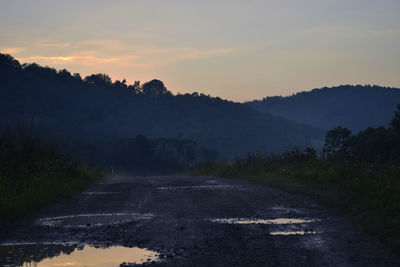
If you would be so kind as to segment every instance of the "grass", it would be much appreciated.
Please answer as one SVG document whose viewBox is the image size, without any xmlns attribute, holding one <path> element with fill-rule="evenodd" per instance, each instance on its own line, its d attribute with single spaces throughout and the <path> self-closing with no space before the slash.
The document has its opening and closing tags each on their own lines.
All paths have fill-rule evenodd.
<svg viewBox="0 0 400 267">
<path fill-rule="evenodd" d="M 241 179 L 277 187 L 285 190 L 310 196 L 325 205 L 337 208 L 356 217 L 366 231 L 381 240 L 384 244 L 398 252 L 400 248 L 400 170 L 398 166 L 374 166 L 363 164 L 351 165 L 325 162 L 319 159 L 298 161 L 295 163 L 284 160 L 274 160 L 256 156 L 230 163 L 213 163 L 197 167 L 191 171 L 191 175 L 210 175 Z"/>
<path fill-rule="evenodd" d="M 100 180 L 104 175 L 100 171 L 78 164 L 73 164 L 65 168 L 52 168 L 52 170 L 45 168 L 39 171 L 33 166 L 22 166 L 24 165 L 14 166 L 18 169 L 12 171 L 12 173 L 4 171 L 0 173 L 0 225 L 5 225 L 10 223 L 22 216 L 48 205 L 71 196 L 83 190 L 94 182 Z M 29 177 L 20 177 L 25 173 L 29 173 Z"/>
<path fill-rule="evenodd" d="M 105 175 L 100 171 L 77 162 L 64 155 L 50 140 L 41 137 L 35 129 L 33 118 L 31 123 L 18 123 L 18 127 L 14 129 L 7 126 L 0 131 L 0 225 L 5 225 L 26 214 L 57 201 L 63 199 L 83 190 L 92 183 L 101 179 Z"/>
</svg>

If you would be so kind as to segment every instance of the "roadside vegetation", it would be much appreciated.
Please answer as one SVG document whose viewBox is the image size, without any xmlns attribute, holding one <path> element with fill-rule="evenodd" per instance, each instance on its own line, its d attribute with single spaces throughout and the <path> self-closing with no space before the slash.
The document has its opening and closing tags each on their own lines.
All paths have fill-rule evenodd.
<svg viewBox="0 0 400 267">
<path fill-rule="evenodd" d="M 39 136 L 35 129 L 33 123 L 20 123 L 17 128 L 13 129 L 6 127 L 0 131 L 0 225 L 6 224 L 18 217 L 44 206 L 72 195 L 75 193 L 85 189 L 90 184 L 102 178 L 104 174 L 98 170 L 84 165 L 69 158 L 63 154 L 48 140 Z"/>
<path fill-rule="evenodd" d="M 20 123 L 14 127 L 6 127 L 0 130 L 0 225 L 8 222 L 15 218 L 54 202 L 70 196 L 84 189 L 105 176 L 104 171 L 145 175 L 150 173 L 162 174 L 185 170 L 197 163 L 214 161 L 219 157 L 216 151 L 199 146 L 192 140 L 180 137 L 168 138 L 150 139 L 141 134 L 131 138 L 104 141 L 88 140 L 49 139 L 40 136 L 33 120 L 29 123 Z"/>
<path fill-rule="evenodd" d="M 400 251 L 400 111 L 400 104 L 389 128 L 369 128 L 355 135 L 345 128 L 339 127 L 327 132 L 324 148 L 320 156 L 313 148 L 298 149 L 288 152 L 274 155 L 258 154 L 250 154 L 246 157 L 229 162 L 215 162 L 198 166 L 190 172 L 195 175 L 211 175 L 243 179 L 255 182 L 279 187 L 289 191 L 308 195 L 318 200 L 324 204 L 338 208 L 356 217 L 368 232 L 396 251 Z"/>
</svg>

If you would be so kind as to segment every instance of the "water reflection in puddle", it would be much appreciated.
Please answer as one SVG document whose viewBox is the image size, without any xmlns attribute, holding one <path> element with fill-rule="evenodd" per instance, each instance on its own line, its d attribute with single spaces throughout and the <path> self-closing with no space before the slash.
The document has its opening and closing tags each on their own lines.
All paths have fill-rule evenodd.
<svg viewBox="0 0 400 267">
<path fill-rule="evenodd" d="M 274 232 L 270 232 L 270 235 L 304 235 L 313 234 L 317 234 L 317 232 L 313 231 L 278 231 Z"/>
<path fill-rule="evenodd" d="M 42 245 L 38 244 L 32 245 L 25 245 L 0 246 L 0 266 L 33 266 L 37 267 L 70 266 L 91 266 L 102 267 L 119 266 L 123 262 L 128 263 L 141 264 L 145 262 L 158 261 L 160 255 L 156 252 L 145 249 L 135 247 L 131 248 L 119 246 L 105 248 L 89 246 L 88 245 L 82 246 Z"/>
<path fill-rule="evenodd" d="M 267 219 L 258 219 L 238 218 L 217 218 L 219 219 L 215 219 L 209 220 L 212 222 L 228 224 L 296 224 L 307 223 L 311 223 L 317 221 L 314 219 L 303 219 L 287 218 Z"/>
<path fill-rule="evenodd" d="M 154 216 L 151 214 L 125 213 L 107 213 L 105 214 L 83 214 L 73 215 L 54 217 L 50 217 L 42 218 L 38 220 L 38 224 L 54 227 L 58 226 L 69 227 L 89 227 L 107 225 L 112 225 L 126 223 L 137 220 L 144 220 L 152 218 Z"/>
</svg>

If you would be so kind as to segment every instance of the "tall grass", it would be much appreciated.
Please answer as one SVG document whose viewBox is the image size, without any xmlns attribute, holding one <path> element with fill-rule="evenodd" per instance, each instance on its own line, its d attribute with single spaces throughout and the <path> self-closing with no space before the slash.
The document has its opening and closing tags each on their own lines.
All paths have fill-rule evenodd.
<svg viewBox="0 0 400 267">
<path fill-rule="evenodd" d="M 304 194 L 312 197 L 326 205 L 338 208 L 354 216 L 367 231 L 395 250 L 400 252 L 400 166 L 395 164 L 391 165 L 372 165 L 364 163 L 355 164 L 331 161 L 327 161 L 316 157 L 313 153 L 296 150 L 281 155 L 271 156 L 253 154 L 229 163 L 215 163 L 199 166 L 191 171 L 193 175 L 211 175 L 243 179 L 259 183 L 275 186 L 293 192 Z"/>
<path fill-rule="evenodd" d="M 65 198 L 83 189 L 103 176 L 99 171 L 74 161 L 65 156 L 49 141 L 42 137 L 35 131 L 34 124 L 20 123 L 16 129 L 5 127 L 0 133 L 0 224 L 5 224 L 20 216 L 44 206 L 55 201 Z"/>
</svg>

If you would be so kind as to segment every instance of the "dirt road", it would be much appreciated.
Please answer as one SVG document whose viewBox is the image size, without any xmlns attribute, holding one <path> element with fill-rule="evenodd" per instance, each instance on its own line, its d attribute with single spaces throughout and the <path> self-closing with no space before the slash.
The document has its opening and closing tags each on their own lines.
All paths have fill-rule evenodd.
<svg viewBox="0 0 400 267">
<path fill-rule="evenodd" d="M 150 176 L 152 177 L 127 177 L 113 178 L 93 186 L 89 189 L 73 198 L 45 209 L 9 229 L 2 229 L 0 235 L 0 266 L 20 266 L 29 262 L 37 262 L 37 266 L 53 266 L 55 260 L 69 261 L 69 266 L 91 266 L 78 261 L 80 257 L 92 262 L 94 266 L 107 266 L 100 257 L 109 253 L 106 259 L 117 258 L 110 266 L 124 262 L 132 262 L 168 266 L 400 266 L 399 258 L 391 254 L 374 240 L 366 235 L 351 219 L 331 210 L 318 205 L 313 201 L 305 197 L 284 192 L 277 189 L 235 180 L 210 177 Z M 108 248 L 147 248 L 141 258 L 136 261 L 125 259 L 121 251 L 106 250 Z M 103 261 L 103 265 L 97 262 Z"/>
</svg>

